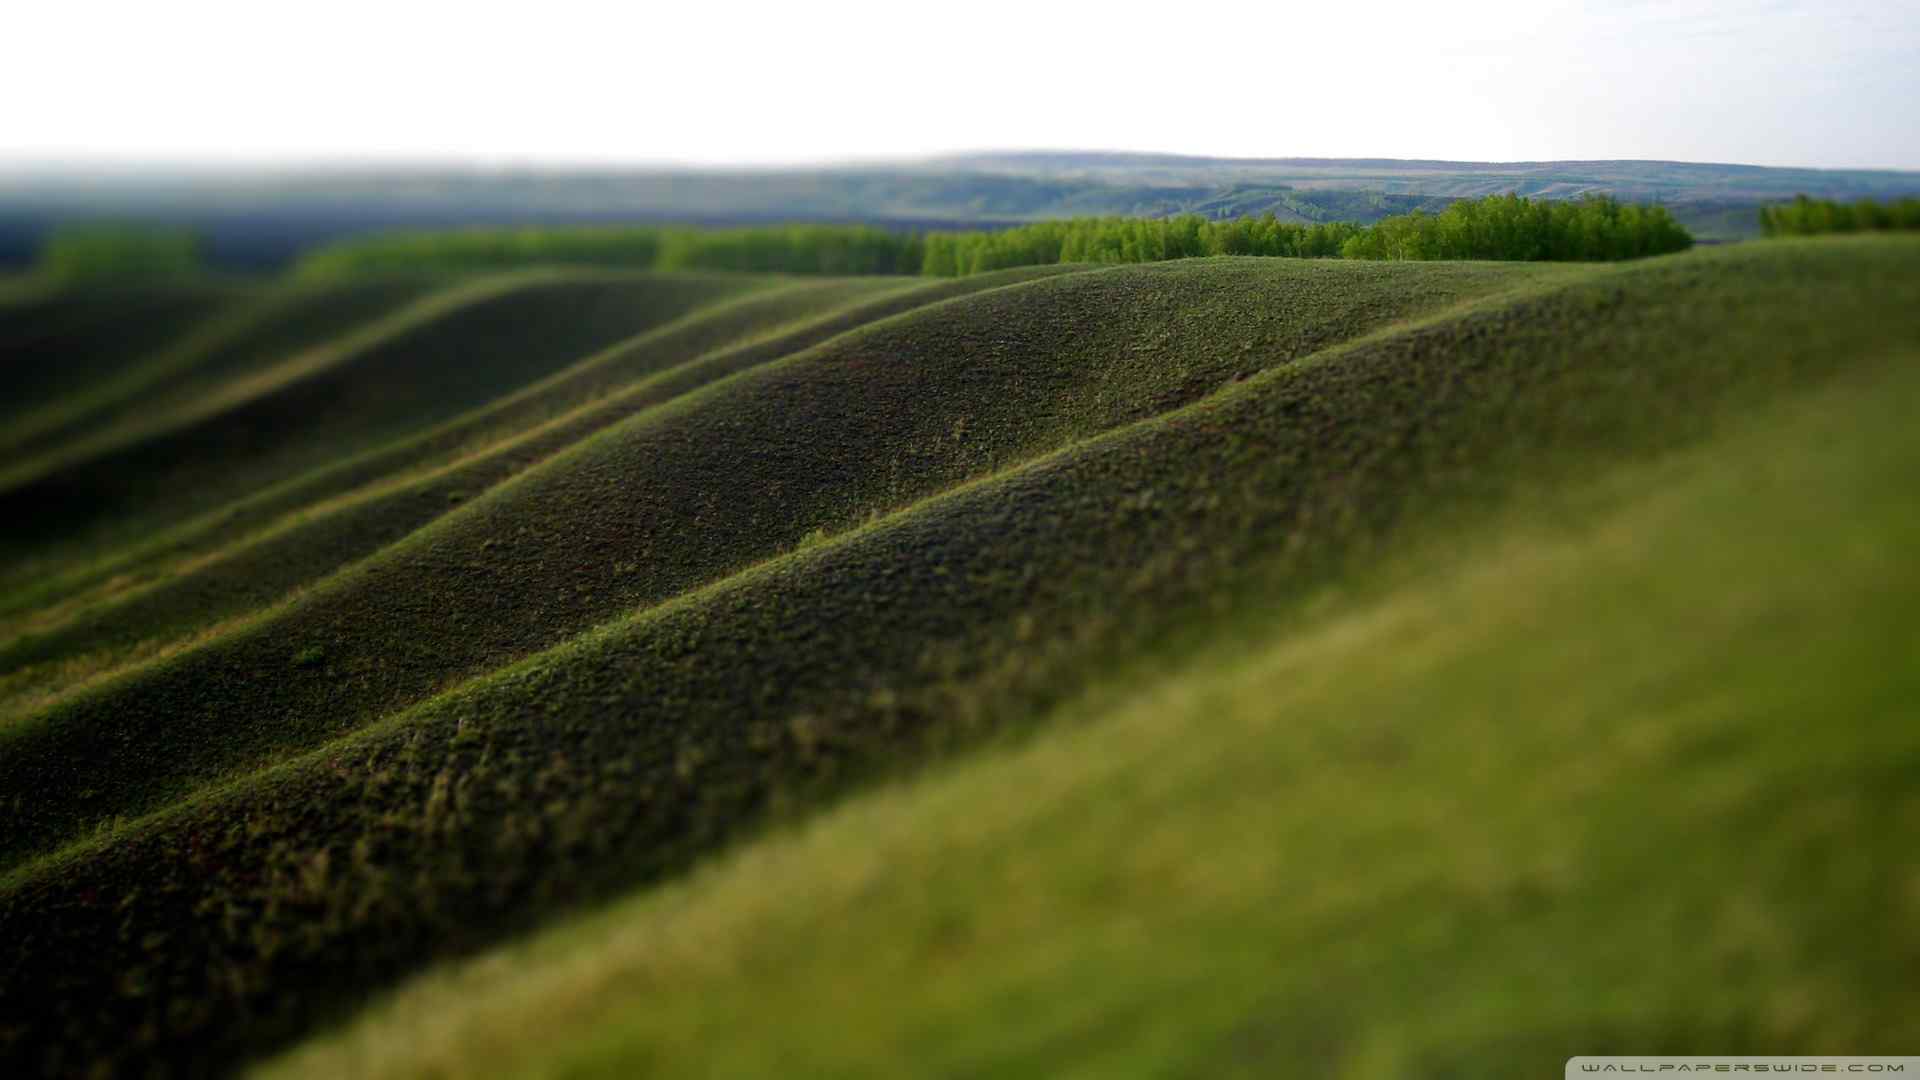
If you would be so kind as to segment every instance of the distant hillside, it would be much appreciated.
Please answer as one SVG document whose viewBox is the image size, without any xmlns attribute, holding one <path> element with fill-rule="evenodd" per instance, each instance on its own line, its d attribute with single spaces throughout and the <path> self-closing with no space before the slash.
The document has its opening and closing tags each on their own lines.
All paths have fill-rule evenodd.
<svg viewBox="0 0 1920 1080">
<path fill-rule="evenodd" d="M 1828 191 L 1834 199 L 1882 195 L 1920 189 L 1920 173 L 1890 170 L 1780 168 L 1731 164 L 1625 160 L 1606 161 L 1482 162 L 1394 159 L 1277 158 L 1243 159 L 1150 154 L 1036 151 L 952 156 L 928 164 L 958 172 L 1087 180 L 1113 184 L 1202 184 L 1247 183 L 1284 184 L 1303 189 L 1363 189 L 1459 197 L 1517 190 L 1522 194 L 1576 195 L 1595 191 L 1626 199 L 1676 201 L 1781 199 L 1799 192 Z"/>
<path fill-rule="evenodd" d="M 1805 193 L 1833 199 L 1884 198 L 1920 192 L 1920 173 L 1890 170 L 1780 168 L 1731 164 L 1646 161 L 1475 162 L 1385 159 L 1278 158 L 1242 159 L 1154 154 L 1040 151 L 983 153 L 942 158 L 932 165 L 964 173 L 1113 185 L 1211 186 L 1232 189 L 1290 189 L 1297 198 L 1314 199 L 1326 193 L 1371 192 L 1386 197 L 1449 199 L 1507 193 L 1563 199 L 1603 193 L 1625 201 L 1662 203 L 1695 233 L 1707 239 L 1736 239 L 1758 234 L 1756 207 Z"/>
<path fill-rule="evenodd" d="M 1074 152 L 978 154 L 887 165 L 775 170 L 523 170 L 395 169 L 361 171 L 173 173 L 88 177 L 42 171 L 0 176 L 0 267 L 25 264 L 46 232 L 59 221 L 107 217 L 183 223 L 204 233 L 208 258 L 234 268 L 276 268 L 318 243 L 372 230 L 490 224 L 673 221 L 713 225 L 782 221 L 864 222 L 919 228 L 958 228 L 1087 215 L 1166 216 L 1183 213 L 1229 217 L 1273 212 L 1285 222 L 1368 221 L 1415 209 L 1435 209 L 1456 198 L 1508 192 L 1564 199 L 1597 192 L 1629 201 L 1662 203 L 1703 240 L 1757 236 L 1757 207 L 1801 193 L 1835 199 L 1920 195 L 1920 172 L 1790 169 L 1735 165 L 1632 161 L 1489 163 L 1355 159 L 1236 159 Z"/>
</svg>

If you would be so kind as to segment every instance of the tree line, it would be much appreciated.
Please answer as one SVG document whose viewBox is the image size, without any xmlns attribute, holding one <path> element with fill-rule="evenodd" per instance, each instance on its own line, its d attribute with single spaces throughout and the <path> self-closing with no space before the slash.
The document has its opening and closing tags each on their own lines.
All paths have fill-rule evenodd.
<svg viewBox="0 0 1920 1080">
<path fill-rule="evenodd" d="M 297 262 L 294 273 L 307 276 L 340 276 L 385 272 L 490 270 L 545 264 L 627 267 L 652 267 L 659 258 L 662 230 L 649 227 L 557 227 L 497 228 L 489 227 L 426 231 L 393 231 L 333 242 L 306 254 Z"/>
<path fill-rule="evenodd" d="M 450 230 L 386 233 L 331 243 L 301 258 L 294 271 L 305 276 L 333 276 L 396 271 L 463 271 L 554 264 L 673 270 L 707 270 L 832 275 L 919 274 L 924 252 L 920 236 L 860 225 L 784 225 L 712 229 L 666 226 L 477 227 Z"/>
<path fill-rule="evenodd" d="M 709 229 L 677 226 L 595 226 L 484 228 L 384 233 L 331 243 L 302 257 L 295 273 L 314 276 L 427 271 L 462 272 L 546 264 L 830 275 L 911 274 L 952 277 L 1012 267 L 1074 262 L 1133 263 L 1222 255 L 1405 260 L 1441 259 L 1589 261 L 1628 259 L 1682 250 L 1693 240 L 1663 207 L 1592 196 L 1575 201 L 1534 199 L 1508 194 L 1454 202 L 1438 212 L 1413 211 L 1364 225 L 1347 222 L 1299 223 L 1280 221 L 1272 213 L 1224 220 L 1193 214 L 1166 218 L 1094 217 L 1046 221 L 997 230 L 909 233 L 868 225 L 784 225 Z M 186 230 L 121 223 L 61 227 L 43 242 L 38 270 L 50 277 L 67 280 L 182 275 L 203 269 L 199 240 Z M 1767 237 L 1920 229 L 1920 198 L 1842 202 L 1801 196 L 1790 203 L 1761 208 L 1760 223 Z"/>
<path fill-rule="evenodd" d="M 303 258 L 296 272 L 323 275 L 405 270 L 476 270 L 546 263 L 832 275 L 903 274 L 954 277 L 1013 267 L 1075 262 L 1136 263 L 1221 255 L 1350 259 L 1617 260 L 1683 250 L 1693 240 L 1663 207 L 1626 204 L 1599 195 L 1571 202 L 1503 195 L 1455 202 L 1436 214 L 1417 211 L 1370 224 L 1283 222 L 1273 215 L 1217 220 L 1193 214 L 1166 218 L 1093 217 L 1040 222 L 996 230 L 908 233 L 861 225 L 802 225 L 707 229 L 645 226 L 492 228 L 385 234 L 333 243 Z"/>
<path fill-rule="evenodd" d="M 189 276 L 203 270 L 200 240 L 191 230 L 129 223 L 97 222 L 65 225 L 52 231 L 41 243 L 35 271 L 48 278 L 63 282 L 159 278 Z"/>
<path fill-rule="evenodd" d="M 1799 236 L 1866 231 L 1920 230 L 1920 198 L 1905 198 L 1884 203 L 1864 198 L 1852 203 L 1810 198 L 1802 193 L 1792 203 L 1766 207 L 1760 209 L 1760 222 L 1763 234 L 1770 237 Z"/>
<path fill-rule="evenodd" d="M 1607 261 L 1683 251 L 1693 240 L 1664 207 L 1625 204 L 1601 195 L 1574 201 L 1531 199 L 1510 194 L 1456 202 L 1436 214 L 1417 211 L 1388 217 L 1367 226 L 1350 223 L 1298 224 L 1278 221 L 1273 215 L 1218 221 L 1190 215 L 1166 219 L 1096 218 L 1040 223 L 994 232 L 929 234 L 922 273 L 939 276 L 962 275 L 1013 266 L 1082 261 L 1125 263 L 1220 255 L 1406 260 Z"/>
<path fill-rule="evenodd" d="M 1297 224 L 1278 221 L 1271 213 L 1260 217 L 1215 221 L 1194 214 L 1162 219 L 1107 217 L 1042 222 L 995 231 L 930 233 L 925 237 L 922 273 L 931 276 L 962 276 L 1010 267 L 1074 262 L 1135 263 L 1221 255 L 1297 257 L 1331 257 L 1340 255 L 1344 244 L 1364 229 L 1351 223 Z"/>
<path fill-rule="evenodd" d="M 1692 237 L 1663 206 L 1622 203 L 1607 196 L 1591 196 L 1572 201 L 1527 198 L 1509 194 L 1455 202 L 1436 214 L 1414 213 L 1386 218 L 1365 229 L 1342 246 L 1344 257 L 1370 259 L 1552 261 L 1614 261 L 1682 251 L 1693 245 Z"/>
</svg>

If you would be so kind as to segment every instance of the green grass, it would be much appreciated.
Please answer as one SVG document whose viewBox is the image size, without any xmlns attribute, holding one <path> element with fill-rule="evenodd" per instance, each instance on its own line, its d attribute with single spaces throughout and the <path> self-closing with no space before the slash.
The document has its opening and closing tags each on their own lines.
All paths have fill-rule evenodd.
<svg viewBox="0 0 1920 1080">
<path fill-rule="evenodd" d="M 56 287 L 43 277 L 32 272 L 16 271 L 0 271 L 0 304 L 17 305 L 41 297 Z"/>
<path fill-rule="evenodd" d="M 1233 381 L 1403 316 L 1513 284 L 1531 275 L 1507 267 L 1467 266 L 1422 276 L 1372 266 L 1328 276 L 1300 263 L 1277 275 L 1248 260 L 1190 273 L 1072 274 L 976 294 L 896 317 L 696 391 L 580 442 L 308 592 L 284 611 L 0 731 L 0 801 L 31 786 L 35 795 L 0 845 L 3 860 L 73 838 L 100 820 L 144 812 L 218 774 L 315 743 L 550 645 L 637 606 L 660 602 L 785 550 L 818 528 L 833 532 L 1101 431 L 1178 406 Z M 286 655 L 317 643 L 328 649 L 327 667 L 286 671 Z M 165 749 L 126 758 L 112 748 L 157 740 Z M 92 761 L 87 771 L 56 780 L 60 761 Z"/>
<path fill-rule="evenodd" d="M 10 468 L 20 442 L 42 426 L 38 415 L 74 395 L 90 393 L 101 383 L 121 377 L 154 354 L 174 345 L 205 321 L 244 305 L 257 290 L 249 286 L 196 280 L 191 282 L 84 288 L 41 287 L 0 306 L 0 447 Z"/>
<path fill-rule="evenodd" d="M 328 460 L 311 471 L 224 504 L 185 523 L 132 543 L 66 554 L 66 568 L 58 573 L 36 565 L 36 581 L 0 598 L 0 614 L 34 609 L 53 597 L 71 597 L 109 580 L 166 573 L 150 564 L 201 556 L 293 514 L 404 474 L 441 466 L 508 438 L 622 385 L 630 370 L 688 355 L 737 335 L 762 329 L 785 313 L 840 295 L 889 287 L 881 282 L 824 282 L 802 287 L 759 288 L 772 284 L 765 279 L 705 280 L 712 287 L 712 302 L 695 306 L 689 314 L 587 357 L 566 358 L 551 375 L 439 425 L 342 460 Z M 217 428 L 220 414 L 293 381 L 377 348 L 411 347 L 393 340 L 408 332 L 432 332 L 460 346 L 458 329 L 432 326 L 470 304 L 515 288 L 521 280 L 505 275 L 446 290 L 392 315 L 343 333 L 323 347 L 268 366 L 265 372 L 242 372 L 236 390 L 217 387 L 193 400 L 188 418 Z M 161 413 L 160 426 L 179 426 L 180 418 Z M 377 382 L 382 376 L 377 367 L 362 376 Z"/>
<path fill-rule="evenodd" d="M 1520 832 L 1493 836 L 1471 811 L 1501 768 L 1577 764 L 1573 720 L 1511 743 L 1479 700 L 1533 701 L 1638 700 L 1660 717 L 1659 683 L 1608 678 L 1627 662 L 1706 663 L 1743 699 L 1742 637 L 1690 631 L 1687 597 L 1718 596 L 1711 545 L 1667 568 L 1641 555 L 1601 568 L 1589 547 L 1670 485 L 1695 530 L 1754 528 L 1704 509 L 1708 482 L 1774 483 L 1755 441 L 1779 430 L 1783 462 L 1813 470 L 1831 443 L 1788 406 L 1802 397 L 1845 419 L 1860 401 L 1860 452 L 1908 446 L 1884 434 L 1912 383 L 1861 382 L 1910 361 L 1920 337 L 1920 243 L 1861 238 L 1720 249 L 1610 268 L 1209 260 L 1014 279 L 750 359 L 725 349 L 661 372 L 713 374 L 570 443 L 301 594 L 0 729 L 0 804 L 10 812 L 0 893 L 0 996 L 24 1004 L 0 1033 L 0 1060 L 38 1071 L 229 1065 L 344 1017 L 373 987 L 683 871 L 707 854 L 765 834 L 722 868 L 605 916 L 620 925 L 687 926 L 684 978 L 712 994 L 660 1003 L 622 945 L 606 948 L 605 1013 L 581 1009 L 558 1056 L 489 1058 L 504 1067 L 636 1070 L 708 1043 L 714 1065 L 749 1070 L 780 1052 L 834 1071 L 894 1071 L 917 1059 L 961 1070 L 1226 1071 L 1220 1045 L 1298 1049 L 1323 1032 L 1356 1074 L 1476 1072 L 1472 1052 L 1520 1062 L 1582 1034 L 1547 1024 L 1497 1044 L 1506 986 L 1553 943 L 1610 957 L 1580 918 L 1546 925 L 1457 994 L 1506 914 L 1554 887 L 1541 866 L 1501 854 L 1608 821 L 1534 783 L 1499 805 Z M 1824 480 L 1823 501 L 1752 508 L 1790 554 L 1826 543 L 1798 523 L 1883 490 L 1836 538 L 1834 584 L 1778 589 L 1782 636 L 1883 589 L 1874 618 L 1896 621 L 1904 578 L 1880 571 L 1906 540 L 1898 461 Z M 1540 995 L 1541 1008 L 1625 1045 L 1663 1021 L 1746 1048 L 1838 1045 L 1818 1026 L 1768 1042 L 1752 997 L 1711 1016 L 1617 980 L 1604 1003 Z M 876 878 L 873 957 L 849 959 L 859 927 L 818 925 L 866 864 L 813 861 L 793 846 L 814 835 L 955 874 Z M 1501 882 L 1486 913 L 1443 891 L 1430 926 L 1417 888 L 1465 865 Z M 1897 694 L 1901 667 L 1877 655 L 1807 693 Z M 1862 889 L 1842 923 L 1790 909 L 1787 930 L 1823 942 L 1901 893 Z M 882 776 L 903 781 L 805 833 L 768 832 Z M 537 945 L 527 993 L 573 994 L 564 942 Z M 1330 882 L 1294 905 L 1268 827 Z M 794 923 L 761 923 L 752 880 L 791 882 Z M 489 1029 L 505 998 L 489 983 L 445 1030 Z M 1695 849 L 1736 859 L 1751 836 L 1706 817 Z M 1430 698 L 1436 741 L 1389 737 L 1388 721 Z M 1691 586 L 1636 622 L 1660 594 L 1607 587 L 1631 571 Z M 1878 987 L 1858 936 L 1839 938 L 1832 969 Z M 1379 612 L 1441 631 L 1349 642 Z M 1128 927 L 1192 946 L 1148 964 Z M 1422 683 L 1421 649 L 1479 673 Z M 1257 704 L 1291 700 L 1320 726 L 1277 724 Z M 1527 567 L 1533 548 L 1565 550 L 1566 580 Z M 1764 663 L 1750 693 L 1769 695 L 1795 669 Z M 1157 839 L 1139 865 L 1112 853 L 1125 836 Z M 999 735 L 1015 743 L 906 779 Z M 1118 913 L 1072 934 L 1074 902 Z M 1368 979 L 1412 956 L 1432 978 Z M 1189 847 L 1248 874 L 1194 872 Z M 1266 1043 L 1250 1016 L 1294 1017 Z M 1466 761 L 1472 784 L 1420 766 Z M 1346 715 L 1379 717 L 1341 746 Z M 1821 752 L 1863 751 L 1838 728 Z M 967 817 L 949 790 L 991 798 Z M 689 904 L 715 921 L 671 924 Z M 1860 865 L 1888 865 L 1864 838 Z"/>
<path fill-rule="evenodd" d="M 221 549 L 153 568 L 151 584 L 137 588 L 118 576 L 112 596 L 57 621 L 34 625 L 0 650 L 0 715 L 32 705 L 139 656 L 164 651 L 221 620 L 266 606 L 347 563 L 366 556 L 593 432 L 717 379 L 833 337 L 851 325 L 1032 274 L 989 276 L 964 286 L 853 279 L 762 290 L 735 301 L 714 305 L 581 362 L 550 379 L 432 432 L 314 475 L 264 501 L 285 507 L 296 493 L 307 502 L 272 526 Z M 193 538 L 201 549 L 261 516 L 259 506 L 231 508 Z M 332 497 L 352 479 L 362 486 Z M 547 416 L 573 400 L 585 404 Z M 170 553 L 188 557 L 176 540 Z"/>
<path fill-rule="evenodd" d="M 449 466 L 626 389 L 636 378 L 654 376 L 671 363 L 757 334 L 762 336 L 684 377 L 665 378 L 634 403 L 648 404 L 714 377 L 757 364 L 869 322 L 937 300 L 1074 269 L 1050 267 L 988 275 L 974 282 L 937 284 L 914 279 L 843 279 L 797 283 L 778 279 L 700 276 L 690 283 L 712 291 L 714 301 L 677 320 L 559 367 L 554 373 L 438 425 L 341 460 L 329 460 L 310 471 L 227 502 L 171 528 L 146 528 L 139 538 L 111 537 L 104 543 L 81 544 L 68 537 L 44 556 L 21 562 L 10 576 L 18 586 L 0 590 L 0 619 L 25 612 L 38 617 L 48 606 L 170 577 L 180 565 L 192 563 L 317 507 L 368 489 Z M 355 330 L 319 351 L 330 364 L 374 348 L 398 349 L 400 332 L 429 324 L 466 304 L 515 286 L 520 279 L 507 276 L 484 279 L 429 298 L 416 308 Z M 459 343 L 458 328 L 426 326 L 424 332 Z M 845 301 L 847 307 L 805 323 L 803 316 Z M 217 430 L 223 405 L 200 412 L 216 414 L 207 426 Z"/>
<path fill-rule="evenodd" d="M 81 459 L 165 425 L 167 419 L 221 395 L 225 383 L 317 346 L 343 326 L 370 320 L 422 295 L 430 285 L 421 279 L 388 279 L 319 287 L 297 285 L 267 291 L 223 317 L 204 321 L 180 342 L 115 378 L 93 378 L 80 393 L 67 394 L 10 426 L 4 440 L 10 461 L 4 475 L 15 479 L 52 470 L 60 459 Z M 66 339 L 48 341 L 48 354 L 63 357 L 71 351 Z M 32 456 L 57 449 L 54 462 Z"/>
<path fill-rule="evenodd" d="M 581 356 L 719 298 L 768 283 L 755 277 L 626 275 L 593 272 L 531 272 L 457 288 L 349 334 L 345 341 L 294 355 L 281 367 L 237 377 L 230 388 L 197 402 L 179 422 L 73 460 L 54 454 L 56 466 L 46 471 L 22 470 L 0 480 L 0 514 L 20 523 L 0 543 L 0 555 L 45 577 L 51 558 L 68 558 L 162 529 L 266 486 L 442 422 L 552 373 Z"/>
<path fill-rule="evenodd" d="M 1920 460 L 1920 350 L 1782 409 L 1768 409 L 1705 448 L 1553 498 L 1559 524 L 1512 513 L 1370 573 L 1305 620 L 1252 609 L 1204 628 L 1217 647 L 1125 697 L 1065 707 L 1047 736 L 875 794 L 706 867 L 686 881 L 417 982 L 340 1035 L 315 1040 L 265 1076 L 949 1075 L 1550 1076 L 1574 1053 L 1899 1053 L 1920 1035 L 1911 970 L 1920 959 L 1920 887 L 1908 851 L 1920 822 L 1916 564 L 1920 511 L 1908 482 Z"/>
</svg>

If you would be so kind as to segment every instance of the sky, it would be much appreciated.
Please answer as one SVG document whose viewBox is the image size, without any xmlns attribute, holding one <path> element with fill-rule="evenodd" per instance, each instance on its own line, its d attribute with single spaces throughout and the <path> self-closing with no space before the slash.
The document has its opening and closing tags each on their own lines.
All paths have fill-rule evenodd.
<svg viewBox="0 0 1920 1080">
<path fill-rule="evenodd" d="M 556 166 L 613 163 L 766 164 L 892 159 L 985 149 L 1111 149 L 1241 156 L 1399 157 L 1490 161 L 1642 158 L 1799 166 L 1920 168 L 1920 0 L 1521 2 L 1124 3 L 675 0 L 619 4 L 545 0 L 507 4 L 342 0 L 311 4 L 181 0 L 165 3 L 66 0 L 13 6 L 0 61 L 0 162 L 274 164 L 421 162 Z"/>
</svg>

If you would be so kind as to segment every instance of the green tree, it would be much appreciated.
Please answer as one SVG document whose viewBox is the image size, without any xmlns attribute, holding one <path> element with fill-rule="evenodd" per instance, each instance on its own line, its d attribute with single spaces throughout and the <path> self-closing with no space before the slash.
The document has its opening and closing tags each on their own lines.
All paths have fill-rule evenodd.
<svg viewBox="0 0 1920 1080">
<path fill-rule="evenodd" d="M 64 281 L 116 279 L 142 279 L 190 275 L 203 270 L 199 239 L 189 230 L 138 225 L 98 223 L 62 226 L 51 233 L 42 244 L 38 257 L 38 269 L 49 277 Z"/>
</svg>

